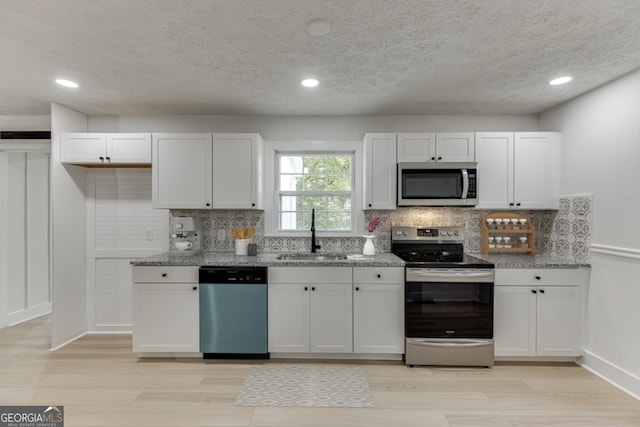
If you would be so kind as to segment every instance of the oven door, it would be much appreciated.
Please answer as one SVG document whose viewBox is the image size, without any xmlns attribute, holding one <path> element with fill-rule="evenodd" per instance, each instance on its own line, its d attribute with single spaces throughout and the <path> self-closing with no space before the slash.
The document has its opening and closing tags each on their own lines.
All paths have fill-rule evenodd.
<svg viewBox="0 0 640 427">
<path fill-rule="evenodd" d="M 493 338 L 494 269 L 463 269 L 407 268 L 405 290 L 405 330 L 407 338 Z"/>
</svg>

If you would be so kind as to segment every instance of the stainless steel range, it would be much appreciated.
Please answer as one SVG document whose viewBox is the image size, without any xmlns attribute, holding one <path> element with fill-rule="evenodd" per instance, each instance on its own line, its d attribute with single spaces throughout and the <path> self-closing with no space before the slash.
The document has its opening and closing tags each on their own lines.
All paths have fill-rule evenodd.
<svg viewBox="0 0 640 427">
<path fill-rule="evenodd" d="M 463 231 L 462 227 L 392 227 L 392 239 L 391 252 L 406 261 L 405 276 L 405 335 L 406 339 L 405 360 L 406 365 L 492 366 L 494 362 L 493 321 L 494 264 L 465 254 Z"/>
</svg>

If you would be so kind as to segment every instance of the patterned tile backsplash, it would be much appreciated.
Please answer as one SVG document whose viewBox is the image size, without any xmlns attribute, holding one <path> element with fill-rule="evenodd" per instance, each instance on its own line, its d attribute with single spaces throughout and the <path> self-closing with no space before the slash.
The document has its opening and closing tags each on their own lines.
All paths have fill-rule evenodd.
<svg viewBox="0 0 640 427">
<path fill-rule="evenodd" d="M 536 231 L 536 253 L 554 256 L 577 261 L 589 261 L 589 247 L 592 235 L 592 195 L 572 195 L 561 197 L 559 211 L 518 211 L 531 218 L 532 225 Z M 235 226 L 254 226 L 256 230 L 256 242 L 260 251 L 267 253 L 290 252 L 309 252 L 310 238 L 264 237 L 264 215 L 263 211 L 239 210 L 171 210 L 171 216 L 191 216 L 200 217 L 203 228 L 203 250 L 215 252 L 234 252 L 234 242 L 230 230 Z M 405 225 L 444 226 L 451 225 L 464 227 L 465 247 L 466 252 L 480 252 L 480 217 L 492 213 L 505 212 L 501 210 L 479 210 L 467 208 L 399 208 L 394 211 L 366 211 L 365 222 L 374 217 L 380 217 L 381 223 L 376 233 L 375 245 L 378 252 L 390 252 L 390 229 L 392 225 Z M 360 253 L 365 239 L 356 236 L 355 238 L 320 238 L 319 243 L 323 252 Z"/>
</svg>

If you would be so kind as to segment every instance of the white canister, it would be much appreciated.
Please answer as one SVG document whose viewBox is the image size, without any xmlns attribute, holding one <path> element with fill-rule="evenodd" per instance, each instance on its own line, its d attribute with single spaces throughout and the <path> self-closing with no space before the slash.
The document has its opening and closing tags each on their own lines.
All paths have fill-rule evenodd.
<svg viewBox="0 0 640 427">
<path fill-rule="evenodd" d="M 236 239 L 235 242 L 235 254 L 238 255 L 248 255 L 248 248 L 250 241 L 250 239 Z"/>
</svg>

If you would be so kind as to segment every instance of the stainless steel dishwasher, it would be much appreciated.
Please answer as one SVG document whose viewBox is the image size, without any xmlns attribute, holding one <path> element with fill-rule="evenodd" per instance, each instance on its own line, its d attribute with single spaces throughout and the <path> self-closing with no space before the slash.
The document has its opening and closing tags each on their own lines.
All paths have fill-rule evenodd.
<svg viewBox="0 0 640 427">
<path fill-rule="evenodd" d="M 253 359 L 269 359 L 267 339 L 268 335 L 267 324 L 268 319 L 267 312 L 267 267 L 208 267 L 201 267 L 199 271 L 200 349 L 205 359 L 228 359 L 232 358 Z"/>
</svg>

